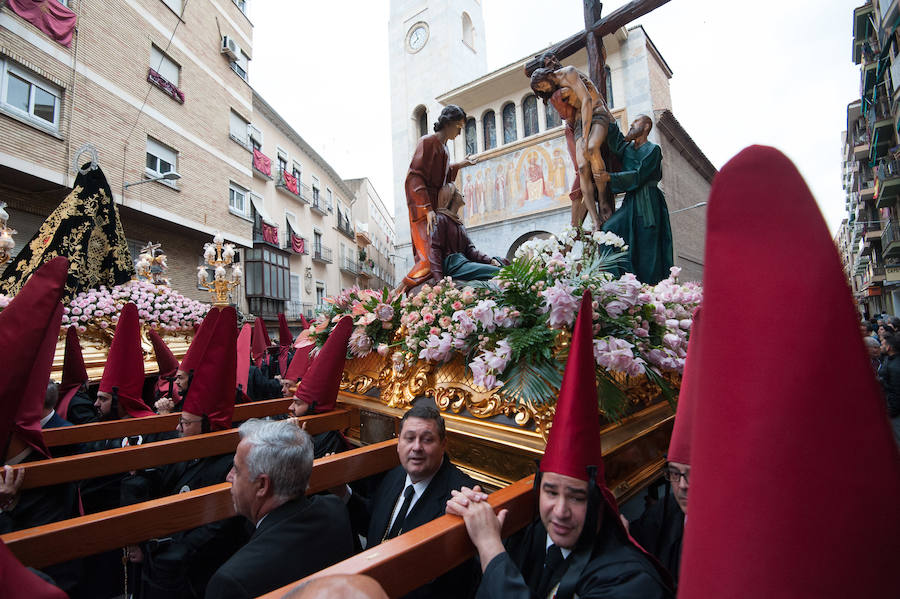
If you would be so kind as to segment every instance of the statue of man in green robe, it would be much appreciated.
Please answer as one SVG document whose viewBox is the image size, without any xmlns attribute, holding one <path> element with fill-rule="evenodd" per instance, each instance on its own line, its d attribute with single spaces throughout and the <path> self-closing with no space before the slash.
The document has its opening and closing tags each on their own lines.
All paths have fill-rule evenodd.
<svg viewBox="0 0 900 599">
<path fill-rule="evenodd" d="M 610 123 L 606 142 L 610 151 L 622 160 L 624 170 L 602 174 L 613 193 L 626 193 L 622 205 L 603 225 L 602 229 L 622 237 L 629 246 L 627 260 L 619 265 L 622 272 L 633 272 L 640 281 L 653 285 L 668 277 L 670 269 L 673 265 L 673 241 L 667 206 L 658 184 L 662 177 L 662 154 L 659 146 L 649 141 L 648 136 L 652 128 L 652 121 L 647 115 L 640 115 L 633 121 L 627 135 L 623 136 L 615 121 Z"/>
</svg>

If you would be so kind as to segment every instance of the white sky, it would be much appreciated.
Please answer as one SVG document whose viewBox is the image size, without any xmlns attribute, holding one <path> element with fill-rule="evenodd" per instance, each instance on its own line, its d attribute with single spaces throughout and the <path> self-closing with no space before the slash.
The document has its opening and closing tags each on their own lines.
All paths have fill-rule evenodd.
<svg viewBox="0 0 900 599">
<path fill-rule="evenodd" d="M 796 163 L 820 204 L 830 229 L 834 232 L 844 215 L 844 193 L 841 187 L 841 132 L 846 128 L 846 105 L 859 97 L 859 68 L 851 62 L 852 9 L 863 0 L 674 0 L 634 23 L 642 24 L 675 74 L 670 81 L 673 113 L 717 168 L 750 143 L 777 146 Z M 393 179 L 406 173 L 392 173 L 388 42 L 389 0 L 333 0 L 329 2 L 255 0 L 250 14 L 254 27 L 250 81 L 260 93 L 344 178 L 369 177 L 390 211 L 393 207 Z M 489 71 L 523 58 L 584 28 L 582 2 L 569 0 L 482 0 Z M 604 2 L 604 15 L 624 4 L 626 0 Z"/>
</svg>

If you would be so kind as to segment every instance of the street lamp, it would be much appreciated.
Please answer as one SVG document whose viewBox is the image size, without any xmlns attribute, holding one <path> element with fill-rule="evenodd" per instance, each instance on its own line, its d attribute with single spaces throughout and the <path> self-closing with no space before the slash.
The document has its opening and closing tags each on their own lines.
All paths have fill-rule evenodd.
<svg viewBox="0 0 900 599">
<path fill-rule="evenodd" d="M 132 186 L 143 184 L 149 182 L 165 180 L 166 181 L 176 181 L 180 179 L 181 175 L 175 171 L 170 171 L 159 176 L 147 178 L 137 182 L 129 183 L 125 183 L 124 188 L 126 189 Z"/>
</svg>

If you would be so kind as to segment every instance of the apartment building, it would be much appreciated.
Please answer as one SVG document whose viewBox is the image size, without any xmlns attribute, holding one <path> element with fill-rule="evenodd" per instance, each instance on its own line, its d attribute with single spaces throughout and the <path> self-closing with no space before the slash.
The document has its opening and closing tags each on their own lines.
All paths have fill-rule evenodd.
<svg viewBox="0 0 900 599">
<path fill-rule="evenodd" d="M 62 7 L 78 25 L 69 40 L 59 40 L 6 5 L 0 9 L 0 65 L 2 72 L 0 111 L 0 189 L 9 205 L 10 226 L 18 230 L 17 243 L 23 245 L 73 185 L 75 153 L 84 143 L 94 146 L 119 208 L 125 232 L 133 251 L 150 241 L 159 242 L 169 259 L 172 286 L 189 297 L 208 299 L 208 294 L 197 288 L 196 270 L 204 245 L 217 230 L 239 246 L 252 246 L 252 223 L 229 212 L 229 188 L 234 184 L 249 188 L 252 174 L 246 152 L 228 140 L 229 113 L 252 113 L 252 92 L 247 80 L 252 47 L 252 25 L 246 16 L 244 2 L 199 0 L 183 4 L 181 0 L 110 0 L 100 3 L 70 0 Z M 174 171 L 180 176 L 175 180 L 151 180 Z"/>
<path fill-rule="evenodd" d="M 392 288 L 396 286 L 394 275 L 394 265 L 395 257 L 394 242 L 395 236 L 393 216 L 387 208 L 368 178 L 346 179 L 345 184 L 353 191 L 356 201 L 354 208 L 354 216 L 357 222 L 356 237 L 359 249 L 358 258 L 358 275 L 360 286 L 375 289 Z"/>
<path fill-rule="evenodd" d="M 382 282 L 393 282 L 388 274 L 393 234 L 383 215 L 387 213 L 370 182 L 346 184 L 334 170 L 250 85 L 253 27 L 246 15 L 247 2 L 236 0 L 109 0 L 99 3 L 69 0 L 58 7 L 60 22 L 78 23 L 66 39 L 16 13 L 8 4 L 0 9 L 0 138 L 6 142 L 0 150 L 0 195 L 9 204 L 10 226 L 17 230 L 15 254 L 71 189 L 75 176 L 76 152 L 86 143 L 97 149 L 100 164 L 110 184 L 133 255 L 149 241 L 160 243 L 168 258 L 170 286 L 189 297 L 209 301 L 209 294 L 197 286 L 197 269 L 202 263 L 203 247 L 217 231 L 238 247 L 237 259 L 243 263 L 244 281 L 232 295 L 241 311 L 273 321 L 281 311 L 295 322 L 301 313 L 310 318 L 327 296 L 375 278 L 374 271 L 383 272 Z M 361 228 L 378 241 L 377 260 L 361 259 L 356 230 Z M 353 215 L 359 193 L 365 206 L 361 220 Z"/>
<path fill-rule="evenodd" d="M 898 224 L 898 200 L 900 193 L 900 149 L 897 145 L 898 109 L 897 101 L 900 96 L 900 49 L 898 45 L 897 28 L 900 23 L 900 11 L 897 0 L 872 0 L 853 10 L 853 36 L 851 54 L 853 62 L 860 66 L 860 98 L 849 103 L 847 109 L 847 128 L 843 134 L 842 177 L 847 215 L 839 245 L 861 314 L 867 316 L 881 313 L 900 314 L 900 228 Z"/>
</svg>

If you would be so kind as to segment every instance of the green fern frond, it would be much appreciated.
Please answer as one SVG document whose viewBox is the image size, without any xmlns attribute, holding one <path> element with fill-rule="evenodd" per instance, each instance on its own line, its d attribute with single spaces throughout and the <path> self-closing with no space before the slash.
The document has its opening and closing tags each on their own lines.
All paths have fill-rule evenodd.
<svg viewBox="0 0 900 599">
<path fill-rule="evenodd" d="M 501 394 L 520 404 L 529 403 L 539 405 L 555 401 L 562 383 L 562 365 L 552 359 L 548 359 L 542 356 L 528 356 L 513 363 L 501 378 L 504 384 L 500 391 Z"/>
<path fill-rule="evenodd" d="M 603 414 L 611 421 L 618 424 L 627 413 L 628 407 L 628 399 L 626 394 L 616 383 L 611 377 L 608 371 L 600 368 L 598 378 L 597 393 L 598 405 Z"/>
</svg>

